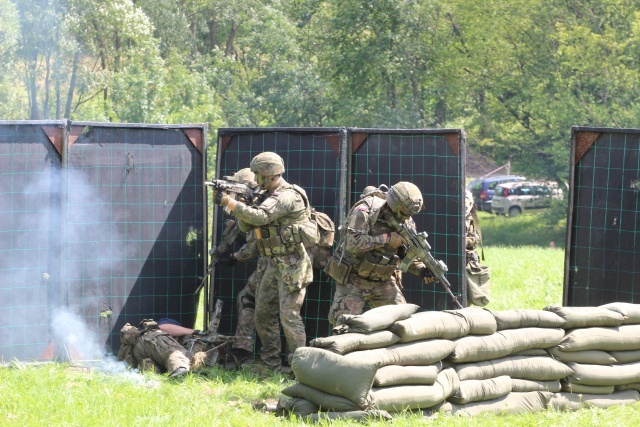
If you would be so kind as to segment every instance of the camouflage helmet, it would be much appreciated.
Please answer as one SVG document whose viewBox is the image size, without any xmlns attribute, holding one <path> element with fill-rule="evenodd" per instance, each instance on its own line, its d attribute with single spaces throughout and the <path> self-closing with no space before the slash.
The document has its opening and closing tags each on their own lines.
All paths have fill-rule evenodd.
<svg viewBox="0 0 640 427">
<path fill-rule="evenodd" d="M 361 198 L 363 198 L 371 194 L 377 190 L 377 188 L 373 186 L 367 186 L 363 191 L 360 197 Z"/>
<path fill-rule="evenodd" d="M 417 186 L 409 182 L 398 182 L 389 189 L 386 198 L 386 203 L 395 214 L 398 214 L 404 217 L 408 217 L 417 213 L 420 211 L 423 205 L 423 200 L 422 195 Z"/>
<path fill-rule="evenodd" d="M 471 192 L 467 189 L 465 192 L 465 214 L 466 216 L 470 215 L 471 211 L 474 206 L 473 196 Z"/>
<path fill-rule="evenodd" d="M 245 184 L 255 182 L 255 175 L 250 168 L 244 168 L 239 170 L 230 176 L 225 176 L 225 179 L 228 181 L 236 182 Z"/>
<path fill-rule="evenodd" d="M 284 160 L 277 154 L 273 152 L 264 152 L 255 156 L 250 163 L 250 170 L 255 173 L 259 173 L 265 176 L 281 175 L 285 171 Z"/>
</svg>

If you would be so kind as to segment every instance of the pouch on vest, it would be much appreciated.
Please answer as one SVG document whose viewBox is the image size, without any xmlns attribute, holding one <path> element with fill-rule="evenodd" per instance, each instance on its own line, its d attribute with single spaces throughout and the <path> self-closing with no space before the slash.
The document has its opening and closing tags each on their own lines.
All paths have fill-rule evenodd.
<svg viewBox="0 0 640 427">
<path fill-rule="evenodd" d="M 319 236 L 319 239 L 317 245 L 323 247 L 329 248 L 333 246 L 335 235 L 335 226 L 333 222 L 330 217 L 326 214 L 318 211 L 314 209 L 311 214 L 311 219 L 317 224 L 317 228 Z"/>
<path fill-rule="evenodd" d="M 344 263 L 341 263 L 335 253 L 330 257 L 326 267 L 322 270 L 333 279 L 334 279 L 337 284 L 344 285 L 347 281 L 348 276 L 351 270 L 351 266 Z"/>
</svg>

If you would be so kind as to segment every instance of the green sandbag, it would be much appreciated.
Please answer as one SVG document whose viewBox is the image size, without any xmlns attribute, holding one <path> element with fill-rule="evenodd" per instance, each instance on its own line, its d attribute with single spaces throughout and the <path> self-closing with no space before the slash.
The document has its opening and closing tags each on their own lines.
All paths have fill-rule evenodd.
<svg viewBox="0 0 640 427">
<path fill-rule="evenodd" d="M 326 393 L 301 383 L 297 382 L 283 390 L 282 394 L 294 398 L 304 399 L 311 402 L 318 407 L 318 411 L 349 411 L 360 410 L 359 406 L 352 401 L 346 398 Z"/>
<path fill-rule="evenodd" d="M 344 314 L 338 318 L 336 326 L 344 325 L 348 326 L 348 332 L 359 333 L 363 333 L 386 329 L 397 321 L 405 319 L 417 312 L 419 306 L 412 304 L 401 304 L 397 305 L 387 305 L 374 308 L 358 315 Z"/>
<path fill-rule="evenodd" d="M 367 360 L 349 359 L 345 356 L 339 355 L 326 350 L 312 347 L 299 347 L 294 353 L 291 365 L 292 370 L 299 382 L 330 394 L 340 396 L 351 400 L 357 404 L 359 409 L 371 409 L 371 401 L 370 390 L 373 383 L 373 379 L 379 366 L 376 362 L 372 362 Z"/>
<path fill-rule="evenodd" d="M 618 326 L 622 324 L 624 320 L 624 316 L 614 311 L 605 308 L 595 307 L 564 307 L 555 305 L 551 305 L 544 308 L 544 310 L 552 312 L 563 318 L 566 322 L 563 328 L 566 330 L 577 328 L 600 327 L 605 327 Z"/>
<path fill-rule="evenodd" d="M 640 382 L 636 382 L 638 383 L 623 384 L 614 386 L 615 390 L 618 391 L 629 390 L 633 390 L 640 391 Z"/>
<path fill-rule="evenodd" d="M 599 308 L 604 308 L 620 313 L 624 318 L 623 324 L 640 324 L 640 304 L 636 304 L 621 302 L 615 302 L 599 306 Z"/>
<path fill-rule="evenodd" d="M 564 330 L 560 328 L 553 329 L 549 328 L 523 328 L 499 331 L 491 335 L 483 336 L 466 336 L 455 340 L 455 349 L 449 357 L 450 360 L 456 363 L 491 360 L 506 356 L 516 352 L 534 348 L 547 348 L 559 345 L 565 334 Z"/>
<path fill-rule="evenodd" d="M 559 392 L 561 389 L 561 384 L 559 380 L 542 381 L 521 379 L 512 378 L 512 392 L 527 392 L 536 391 L 555 392 Z"/>
<path fill-rule="evenodd" d="M 435 383 L 440 367 L 435 365 L 421 366 L 407 366 L 392 365 L 379 368 L 374 379 L 374 387 L 383 387 L 399 385 L 431 385 Z"/>
<path fill-rule="evenodd" d="M 566 334 L 558 347 L 561 351 L 575 351 L 592 350 L 615 351 L 636 350 L 640 349 L 640 325 L 624 325 L 616 327 L 592 327 L 573 330 Z"/>
<path fill-rule="evenodd" d="M 464 318 L 469 325 L 468 335 L 491 335 L 497 331 L 497 326 L 495 317 L 491 313 L 491 312 L 485 309 L 477 307 L 468 307 L 463 309 L 453 310 L 445 310 L 445 312 Z"/>
<path fill-rule="evenodd" d="M 616 385 L 640 382 L 640 362 L 626 364 L 622 364 L 610 366 L 580 364 L 571 362 L 566 364 L 574 371 L 568 378 L 568 381 L 578 384 L 589 385 Z"/>
<path fill-rule="evenodd" d="M 615 405 L 632 404 L 640 401 L 640 394 L 634 390 L 628 390 L 624 391 L 616 392 L 610 395 L 601 395 L 577 394 L 562 392 L 553 394 L 549 402 L 548 407 L 555 410 L 562 411 L 574 411 L 588 407 L 595 407 L 605 409 Z"/>
<path fill-rule="evenodd" d="M 395 322 L 389 329 L 401 338 L 400 342 L 410 342 L 427 339 L 453 339 L 468 335 L 470 326 L 466 318 L 454 314 L 449 312 L 433 311 L 428 311 L 413 314 L 409 318 Z"/>
<path fill-rule="evenodd" d="M 571 362 L 598 365 L 606 365 L 617 364 L 618 360 L 609 353 L 601 350 L 568 351 L 561 351 L 558 347 L 554 347 L 547 350 L 556 359 L 564 363 Z"/>
<path fill-rule="evenodd" d="M 612 385 L 603 385 L 599 386 L 578 384 L 563 380 L 561 384 L 561 391 L 570 393 L 579 394 L 590 394 L 603 395 L 612 394 L 616 388 Z"/>
<path fill-rule="evenodd" d="M 512 415 L 536 413 L 543 411 L 547 408 L 547 404 L 553 393 L 534 391 L 536 392 L 517 393 L 513 392 L 493 400 L 483 401 L 460 405 L 448 402 L 432 409 L 437 410 L 447 415 L 464 416 L 476 416 L 485 413 L 490 413 L 498 415 L 507 414 Z"/>
<path fill-rule="evenodd" d="M 411 409 L 429 408 L 443 402 L 457 390 L 459 386 L 459 381 L 456 372 L 450 368 L 440 372 L 434 385 L 414 385 L 376 388 L 372 389 L 372 394 L 374 398 L 375 404 L 379 409 L 395 412 Z"/>
<path fill-rule="evenodd" d="M 472 380 L 460 381 L 459 389 L 451 396 L 446 400 L 458 404 L 463 404 L 480 401 L 492 400 L 508 394 L 512 391 L 512 379 L 508 376 L 498 376 L 500 377 L 482 380 Z"/>
<path fill-rule="evenodd" d="M 543 310 L 527 309 L 512 309 L 514 310 L 495 311 L 487 310 L 492 313 L 496 321 L 498 331 L 508 329 L 515 329 L 531 327 L 550 328 L 563 328 L 566 322 L 563 318 L 552 312 Z"/>
<path fill-rule="evenodd" d="M 319 412 L 319 407 L 313 403 L 303 398 L 291 398 L 281 397 L 278 402 L 275 413 L 279 416 L 294 416 L 303 417 Z"/>
<path fill-rule="evenodd" d="M 503 375 L 507 375 L 513 378 L 525 379 L 542 381 L 559 380 L 573 373 L 573 371 L 565 364 L 548 357 L 509 356 L 507 357 L 486 361 L 454 365 L 454 368 L 457 372 L 461 381 L 476 379 L 485 379 L 497 377 Z"/>
<path fill-rule="evenodd" d="M 321 348 L 339 354 L 343 354 L 357 350 L 363 350 L 388 347 L 398 342 L 400 337 L 389 331 L 377 331 L 365 334 L 357 333 L 349 333 L 322 338 L 317 338 L 310 341 L 309 346 Z"/>
<path fill-rule="evenodd" d="M 349 359 L 366 361 L 377 364 L 380 367 L 391 365 L 412 366 L 420 366 L 431 365 L 444 359 L 453 351 L 455 345 L 452 341 L 435 339 L 416 342 L 397 344 L 386 348 L 352 352 L 345 355 L 344 357 Z"/>
</svg>

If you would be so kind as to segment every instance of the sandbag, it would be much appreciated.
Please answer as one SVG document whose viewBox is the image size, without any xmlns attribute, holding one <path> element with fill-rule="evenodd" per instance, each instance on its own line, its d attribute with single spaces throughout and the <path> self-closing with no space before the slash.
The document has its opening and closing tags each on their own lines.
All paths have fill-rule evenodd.
<svg viewBox="0 0 640 427">
<path fill-rule="evenodd" d="M 532 327 L 547 328 L 563 328 L 566 322 L 565 319 L 550 311 L 530 309 L 512 309 L 514 310 L 494 311 L 488 310 L 495 318 L 498 331 L 508 329 L 515 329 Z"/>
<path fill-rule="evenodd" d="M 358 405 L 351 400 L 346 398 L 323 392 L 307 385 L 297 382 L 281 391 L 283 395 L 294 398 L 304 399 L 311 402 L 318 407 L 318 411 L 352 411 L 360 409 Z"/>
<path fill-rule="evenodd" d="M 457 316 L 460 316 L 465 319 L 469 326 L 468 335 L 491 335 L 497 331 L 497 326 L 495 318 L 489 311 L 478 307 L 468 307 L 463 309 L 453 310 L 445 310 L 446 313 L 450 313 Z"/>
<path fill-rule="evenodd" d="M 387 305 L 374 308 L 358 315 L 344 314 L 337 319 L 336 327 L 345 324 L 348 328 L 348 332 L 359 333 L 363 333 L 386 329 L 395 322 L 401 320 L 405 319 L 417 312 L 419 306 L 412 304 L 400 304 L 398 305 Z"/>
<path fill-rule="evenodd" d="M 601 395 L 575 394 L 563 392 L 559 393 L 554 393 L 548 403 L 548 408 L 560 411 L 575 411 L 587 407 L 595 407 L 604 409 L 616 405 L 636 403 L 640 398 L 640 394 L 634 390 L 628 390 L 624 391 L 616 392 L 610 395 Z"/>
<path fill-rule="evenodd" d="M 339 354 L 343 354 L 357 350 L 363 350 L 388 347 L 398 342 L 400 337 L 389 331 L 376 331 L 364 334 L 358 333 L 348 333 L 340 335 L 336 335 L 329 337 L 317 338 L 310 341 L 309 346 L 321 348 Z"/>
<path fill-rule="evenodd" d="M 640 324 L 640 304 L 636 304 L 621 302 L 610 303 L 599 306 L 599 308 L 603 308 L 611 310 L 620 313 L 624 317 L 623 324 Z"/>
<path fill-rule="evenodd" d="M 376 364 L 379 368 L 385 366 L 391 365 L 412 366 L 420 366 L 431 365 L 447 357 L 453 350 L 455 345 L 452 341 L 435 339 L 416 342 L 404 343 L 396 344 L 387 348 L 377 349 L 347 353 L 344 357 L 348 359 L 359 360 L 365 361 Z"/>
<path fill-rule="evenodd" d="M 598 327 L 605 327 L 618 326 L 622 324 L 624 320 L 624 316 L 614 311 L 598 307 L 564 307 L 555 305 L 551 305 L 544 308 L 544 310 L 555 313 L 567 321 L 563 327 L 565 330 L 577 328 Z"/>
<path fill-rule="evenodd" d="M 547 408 L 547 403 L 551 398 L 552 393 L 544 392 L 535 392 L 517 393 L 513 392 L 496 399 L 460 405 L 453 403 L 447 402 L 432 409 L 437 410 L 447 415 L 464 416 L 476 416 L 485 413 L 490 413 L 498 415 L 505 414 L 514 415 L 540 412 Z"/>
<path fill-rule="evenodd" d="M 512 381 L 510 377 L 506 376 L 498 376 L 500 377 L 482 380 L 472 380 L 460 381 L 460 385 L 458 390 L 453 395 L 448 398 L 448 401 L 458 404 L 464 404 L 473 402 L 491 400 L 506 395 L 512 391 Z"/>
<path fill-rule="evenodd" d="M 566 334 L 557 348 L 563 351 L 602 350 L 610 352 L 612 351 L 636 350 L 640 349 L 640 325 L 624 325 L 616 327 L 593 327 L 573 330 Z"/>
<path fill-rule="evenodd" d="M 610 351 L 609 354 L 619 363 L 629 363 L 640 362 L 640 350 L 627 350 L 625 351 Z"/>
<path fill-rule="evenodd" d="M 507 375 L 513 378 L 525 379 L 542 381 L 559 380 L 573 373 L 572 369 L 565 364 L 548 357 L 509 356 L 502 358 L 486 361 L 453 365 L 461 381 L 468 380 L 493 378 L 503 375 Z"/>
<path fill-rule="evenodd" d="M 286 416 L 290 417 L 293 416 L 304 417 L 319 411 L 319 407 L 313 403 L 303 398 L 291 398 L 281 397 L 276 406 L 276 415 L 281 416 Z"/>
<path fill-rule="evenodd" d="M 532 349 L 528 349 L 520 351 L 517 351 L 510 354 L 512 356 L 542 356 L 546 357 L 549 356 L 549 352 L 547 350 L 549 349 L 542 349 L 534 348 Z"/>
<path fill-rule="evenodd" d="M 365 360 L 351 359 L 322 349 L 311 347 L 299 347 L 294 353 L 291 365 L 292 370 L 299 382 L 325 392 L 350 399 L 358 405 L 358 409 L 371 409 L 371 401 L 370 390 L 378 367 L 378 363 Z"/>
<path fill-rule="evenodd" d="M 617 385 L 640 382 L 640 362 L 627 364 L 622 364 L 609 366 L 595 365 L 591 365 L 575 363 L 570 362 L 566 364 L 574 371 L 566 380 L 576 384 L 591 385 Z"/>
<path fill-rule="evenodd" d="M 429 408 L 443 402 L 457 390 L 459 386 L 459 380 L 456 372 L 452 369 L 445 369 L 439 373 L 436 382 L 432 386 L 424 385 L 415 385 L 375 388 L 371 392 L 375 403 L 378 408 L 383 410 L 396 412 L 410 409 Z"/>
<path fill-rule="evenodd" d="M 420 366 L 405 366 L 391 365 L 379 368 L 374 378 L 373 387 L 383 387 L 399 385 L 432 385 L 435 383 L 440 367 L 436 365 Z"/>
<path fill-rule="evenodd" d="M 593 394 L 600 395 L 613 394 L 615 387 L 612 385 L 602 385 L 598 386 L 590 385 L 577 384 L 564 380 L 563 380 L 561 384 L 561 391 L 570 393 L 581 394 L 579 393 L 588 394 Z"/>
<path fill-rule="evenodd" d="M 629 390 L 633 390 L 640 391 L 640 382 L 636 383 L 624 384 L 614 386 L 615 390 L 618 391 Z"/>
<path fill-rule="evenodd" d="M 454 340 L 455 344 L 455 348 L 449 357 L 450 360 L 456 363 L 490 360 L 510 355 L 511 353 L 533 348 L 547 348 L 558 345 L 564 337 L 565 333 L 563 329 L 559 328 L 554 329 L 548 328 L 523 328 L 521 329 L 513 329 L 500 331 L 488 336 L 467 336 Z"/>
<path fill-rule="evenodd" d="M 579 363 L 599 365 L 606 365 L 617 364 L 618 360 L 609 353 L 601 350 L 566 351 L 562 351 L 558 347 L 554 347 L 547 350 L 556 359 L 564 363 L 574 362 Z"/>
<path fill-rule="evenodd" d="M 466 318 L 454 314 L 449 312 L 433 311 L 414 313 L 409 318 L 396 322 L 388 329 L 401 337 L 400 342 L 409 342 L 427 339 L 453 339 L 468 335 L 470 326 Z"/>
<path fill-rule="evenodd" d="M 543 381 L 520 379 L 512 378 L 512 392 L 528 392 L 535 391 L 558 392 L 561 390 L 561 384 L 559 380 Z"/>
</svg>

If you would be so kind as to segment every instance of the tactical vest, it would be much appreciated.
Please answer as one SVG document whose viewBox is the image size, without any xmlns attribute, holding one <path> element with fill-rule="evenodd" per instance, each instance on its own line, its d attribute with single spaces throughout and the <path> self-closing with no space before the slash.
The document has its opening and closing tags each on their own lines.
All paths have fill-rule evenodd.
<svg viewBox="0 0 640 427">
<path fill-rule="evenodd" d="M 294 184 L 287 183 L 278 189 L 281 191 L 292 190 L 300 194 L 304 201 L 305 206 L 305 210 L 286 215 L 267 225 L 259 227 L 255 231 L 257 251 L 260 255 L 269 257 L 297 253 L 301 253 L 305 247 L 310 247 L 315 245 L 319 240 L 317 226 L 310 218 L 311 214 L 311 208 L 305 191 L 300 187 Z"/>
<path fill-rule="evenodd" d="M 344 247 L 347 230 L 343 229 L 341 233 L 340 246 L 333 254 L 325 270 L 338 284 L 345 284 L 348 274 L 355 274 L 362 278 L 374 281 L 388 281 L 396 271 L 401 259 L 396 253 L 386 255 L 378 251 L 369 251 L 357 256 L 347 253 Z M 387 226 L 377 223 L 381 210 L 386 202 L 382 195 L 374 194 L 365 197 L 357 202 L 351 209 L 347 216 L 351 216 L 354 210 L 364 207 L 368 210 L 370 234 L 374 236 L 390 232 Z"/>
</svg>

